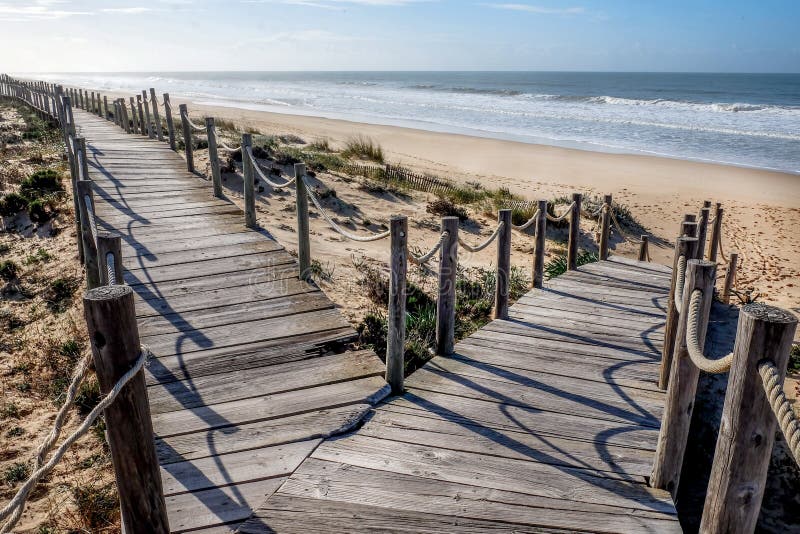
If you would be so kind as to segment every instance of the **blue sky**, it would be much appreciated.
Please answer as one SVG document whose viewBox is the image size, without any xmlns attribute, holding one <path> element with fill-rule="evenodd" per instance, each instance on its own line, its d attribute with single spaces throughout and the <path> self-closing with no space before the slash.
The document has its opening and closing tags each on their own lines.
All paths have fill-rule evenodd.
<svg viewBox="0 0 800 534">
<path fill-rule="evenodd" d="M 301 70 L 471 70 L 707 71 L 716 72 L 800 72 L 800 0 L 699 0 L 695 1 L 597 0 L 475 1 L 461 0 L 171 0 L 0 0 L 0 71 Z"/>
</svg>

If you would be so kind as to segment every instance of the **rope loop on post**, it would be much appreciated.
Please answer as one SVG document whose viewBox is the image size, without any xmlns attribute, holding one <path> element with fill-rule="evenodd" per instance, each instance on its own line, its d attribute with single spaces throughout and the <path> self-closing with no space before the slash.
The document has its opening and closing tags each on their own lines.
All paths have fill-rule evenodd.
<svg viewBox="0 0 800 534">
<path fill-rule="evenodd" d="M 308 183 L 305 177 L 302 177 L 302 182 L 305 186 L 309 197 L 319 212 L 332 228 L 334 230 L 345 238 L 358 242 L 369 242 L 381 240 L 390 236 L 390 230 L 378 234 L 374 234 L 370 236 L 359 236 L 351 233 L 339 226 L 322 206 L 320 201 Z"/>
<path fill-rule="evenodd" d="M 679 314 L 682 313 L 682 305 L 684 288 L 685 284 L 687 260 L 685 255 L 681 255 L 678 259 L 676 281 L 675 281 L 674 304 Z"/>
<path fill-rule="evenodd" d="M 615 214 L 613 209 L 609 209 L 609 214 L 610 212 L 612 222 L 620 235 L 626 242 L 633 244 L 641 244 L 643 240 L 630 237 L 625 232 L 622 228 Z"/>
<path fill-rule="evenodd" d="M 419 266 L 421 266 L 429 261 L 441 248 L 445 240 L 449 236 L 449 232 L 445 231 L 440 235 L 440 239 L 438 241 L 429 252 L 421 256 L 417 256 L 412 253 L 408 254 L 409 261 Z"/>
<path fill-rule="evenodd" d="M 569 217 L 572 212 L 572 210 L 575 206 L 577 204 L 573 201 L 567 208 L 565 212 L 558 216 L 551 216 L 548 211 L 546 214 L 547 220 L 554 223 L 563 221 Z"/>
<path fill-rule="evenodd" d="M 531 218 L 521 225 L 514 225 L 512 222 L 512 228 L 521 231 L 525 230 L 532 225 L 537 221 L 540 214 L 540 210 L 538 208 L 534 214 Z"/>
<path fill-rule="evenodd" d="M 141 345 L 139 357 L 132 367 L 123 375 L 109 392 L 92 410 L 83 422 L 54 452 L 46 464 L 41 465 L 47 453 L 57 438 L 63 426 L 64 415 L 74 401 L 77 389 L 87 374 L 89 358 L 85 358 L 76 370 L 65 401 L 56 418 L 53 428 L 37 450 L 36 469 L 15 495 L 13 499 L 0 511 L 0 520 L 9 519 L 0 529 L 0 534 L 5 534 L 11 531 L 21 516 L 30 493 L 38 482 L 53 470 L 69 448 L 80 438 L 88 432 L 94 422 L 116 398 L 124 386 L 145 366 L 152 353 L 147 346 Z"/>
<path fill-rule="evenodd" d="M 758 363 L 758 371 L 762 379 L 763 386 L 768 400 L 792 455 L 796 463 L 800 466 L 800 423 L 784 393 L 781 383 L 780 374 L 773 361 L 766 360 Z"/>
<path fill-rule="evenodd" d="M 281 188 L 286 187 L 296 182 L 297 176 L 294 177 L 282 184 L 274 182 L 263 172 L 252 151 L 252 147 L 248 145 L 245 149 L 246 154 L 256 172 L 262 180 L 271 186 L 275 188 Z"/>
<path fill-rule="evenodd" d="M 180 114 L 184 117 L 186 121 L 189 126 L 195 131 L 199 131 L 206 132 L 206 129 L 204 125 L 197 125 L 191 121 L 189 117 L 188 112 Z"/>
<path fill-rule="evenodd" d="M 687 319 L 686 342 L 689 355 L 693 363 L 700 369 L 705 372 L 714 374 L 721 373 L 729 372 L 733 359 L 733 352 L 719 359 L 713 360 L 707 358 L 703 353 L 698 333 L 703 297 L 703 291 L 699 289 L 695 289 L 691 294 Z"/>
<path fill-rule="evenodd" d="M 460 245 L 464 247 L 467 251 L 473 253 L 478 252 L 484 249 L 490 245 L 498 236 L 500 231 L 503 227 L 504 223 L 501 221 L 497 226 L 491 235 L 482 243 L 478 245 L 473 246 L 464 241 L 459 235 L 458 241 Z"/>
</svg>

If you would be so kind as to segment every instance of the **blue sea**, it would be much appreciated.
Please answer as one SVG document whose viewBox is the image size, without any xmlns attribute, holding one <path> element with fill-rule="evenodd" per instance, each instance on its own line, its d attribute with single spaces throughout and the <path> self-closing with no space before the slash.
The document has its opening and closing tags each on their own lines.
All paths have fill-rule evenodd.
<svg viewBox="0 0 800 534">
<path fill-rule="evenodd" d="M 800 173 L 800 74 L 610 73 L 548 72 L 199 72 L 165 73 L 123 73 L 47 74 L 46 79 L 91 88 L 138 91 L 150 87 L 190 98 L 195 102 L 403 126 L 602 151 L 651 154 Z"/>
</svg>

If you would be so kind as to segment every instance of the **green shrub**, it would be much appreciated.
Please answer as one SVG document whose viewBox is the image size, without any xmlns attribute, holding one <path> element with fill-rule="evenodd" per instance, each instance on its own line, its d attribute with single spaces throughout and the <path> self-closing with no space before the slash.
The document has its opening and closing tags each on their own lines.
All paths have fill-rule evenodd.
<svg viewBox="0 0 800 534">
<path fill-rule="evenodd" d="M 99 486 L 95 484 L 86 485 L 73 487 L 72 491 L 78 514 L 89 532 L 96 532 L 105 531 L 113 522 L 118 512 L 119 504 L 117 496 L 114 490 L 113 484 Z"/>
<path fill-rule="evenodd" d="M 323 152 L 330 152 L 332 151 L 329 140 L 326 138 L 323 138 L 313 141 L 309 146 L 310 149 Z"/>
<path fill-rule="evenodd" d="M 27 479 L 30 473 L 30 466 L 24 462 L 17 462 L 5 468 L 3 475 L 3 480 L 5 484 L 12 487 L 17 484 L 17 483 Z"/>
<path fill-rule="evenodd" d="M 564 274 L 567 270 L 568 264 L 566 255 L 558 255 L 545 264 L 544 272 L 547 279 L 551 279 Z M 584 251 L 579 253 L 576 262 L 578 266 L 584 265 L 590 263 L 599 261 L 599 257 L 596 252 Z"/>
<path fill-rule="evenodd" d="M 24 261 L 25 265 L 31 265 L 41 263 L 46 263 L 53 259 L 53 257 L 48 251 L 43 248 L 39 248 L 34 254 L 28 255 Z"/>
<path fill-rule="evenodd" d="M 789 368 L 790 372 L 800 372 L 800 344 L 793 344 L 791 350 L 789 364 Z"/>
<path fill-rule="evenodd" d="M 28 213 L 32 222 L 41 223 L 39 224 L 46 222 L 52 218 L 54 214 L 51 204 L 49 201 L 41 199 L 32 200 L 28 205 Z"/>
<path fill-rule="evenodd" d="M 0 263 L 0 277 L 4 280 L 9 281 L 14 279 L 18 276 L 19 269 L 18 265 L 14 262 L 10 260 L 6 260 L 1 262 Z"/>
<path fill-rule="evenodd" d="M 457 217 L 462 221 L 468 219 L 468 213 L 464 208 L 455 204 L 451 201 L 445 198 L 439 198 L 428 203 L 426 207 L 426 212 L 434 215 L 443 216 L 453 216 Z"/>
<path fill-rule="evenodd" d="M 57 193 L 63 192 L 63 187 L 58 173 L 51 169 L 45 169 L 36 172 L 22 182 L 19 191 L 21 195 L 31 201 L 37 199 Z"/>
<path fill-rule="evenodd" d="M 17 193 L 9 193 L 0 199 L 0 216 L 12 216 L 26 209 L 28 202 L 26 198 Z"/>
<path fill-rule="evenodd" d="M 345 149 L 341 152 L 344 157 L 365 159 L 380 163 L 384 163 L 384 155 L 381 146 L 371 138 L 359 135 L 351 138 L 345 143 Z"/>
</svg>

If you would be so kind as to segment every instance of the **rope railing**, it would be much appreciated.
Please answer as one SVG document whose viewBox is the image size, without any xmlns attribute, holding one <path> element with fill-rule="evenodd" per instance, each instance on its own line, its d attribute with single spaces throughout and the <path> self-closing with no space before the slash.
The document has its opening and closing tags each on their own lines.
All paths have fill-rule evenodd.
<svg viewBox="0 0 800 534">
<path fill-rule="evenodd" d="M 623 229 L 616 216 L 614 212 L 613 208 L 609 207 L 609 212 L 613 223 L 618 232 L 625 242 L 638 245 L 642 244 L 642 240 L 628 236 Z"/>
<path fill-rule="evenodd" d="M 296 182 L 298 176 L 295 176 L 283 183 L 274 182 L 263 172 L 252 151 L 252 147 L 250 146 L 245 147 L 245 152 L 251 163 L 253 168 L 261 179 L 272 187 L 277 188 L 281 188 L 286 187 Z"/>
<path fill-rule="evenodd" d="M 412 253 L 408 253 L 408 257 L 411 262 L 419 266 L 426 264 L 441 248 L 449 235 L 449 232 L 446 231 L 441 233 L 440 237 L 436 244 L 425 254 L 417 256 Z"/>
<path fill-rule="evenodd" d="M 779 370 L 772 361 L 766 360 L 758 363 L 758 371 L 762 381 L 763 387 L 771 408 L 777 420 L 778 425 L 786 440 L 789 449 L 796 463 L 800 467 L 800 423 L 783 390 L 782 381 Z"/>
<path fill-rule="evenodd" d="M 106 285 L 116 285 L 117 275 L 116 276 L 115 255 L 113 252 L 107 252 L 105 256 L 106 268 L 108 284 Z"/>
<path fill-rule="evenodd" d="M 521 231 L 525 230 L 535 223 L 538 219 L 541 213 L 538 207 L 533 216 L 524 223 L 520 225 L 514 225 L 512 222 L 512 228 Z"/>
<path fill-rule="evenodd" d="M 370 242 L 384 239 L 390 236 L 390 230 L 369 236 L 360 236 L 349 232 L 337 224 L 327 212 L 318 198 L 313 189 L 303 175 L 302 182 L 306 189 L 308 195 L 312 202 L 323 217 L 334 230 L 345 238 L 358 242 Z"/>
<path fill-rule="evenodd" d="M 187 124 L 195 131 L 199 131 L 206 132 L 206 129 L 204 125 L 199 126 L 191 121 L 190 117 L 189 117 L 188 113 L 182 113 L 182 118 L 183 116 L 186 120 Z"/>
<path fill-rule="evenodd" d="M 674 295 L 674 304 L 679 314 L 682 313 L 682 307 L 683 295 L 686 278 L 686 274 L 687 260 L 686 256 L 681 255 L 678 260 L 677 265 L 677 270 Z"/>
<path fill-rule="evenodd" d="M 494 230 L 492 234 L 483 242 L 475 246 L 471 245 L 465 241 L 459 236 L 458 241 L 460 245 L 470 252 L 473 253 L 479 252 L 487 247 L 496 239 L 504 225 L 501 221 Z"/>
<path fill-rule="evenodd" d="M 703 301 L 703 291 L 699 289 L 695 289 L 690 296 L 689 308 L 687 312 L 687 324 L 686 341 L 688 353 L 693 363 L 700 369 L 705 372 L 713 374 L 724 373 L 730 370 L 734 354 L 730 353 L 721 358 L 713 360 L 708 358 L 704 355 L 698 333 L 700 328 L 700 318 Z"/>
<path fill-rule="evenodd" d="M 63 428 L 64 417 L 57 417 L 53 428 L 38 449 L 36 463 L 37 467 L 18 491 L 13 498 L 0 512 L 0 521 L 8 519 L 0 529 L 0 534 L 5 534 L 11 531 L 20 519 L 30 493 L 39 481 L 50 473 L 60 461 L 69 448 L 79 439 L 88 432 L 95 421 L 114 401 L 126 384 L 141 371 L 152 354 L 147 346 L 141 346 L 139 357 L 133 365 L 117 382 L 109 392 L 91 411 L 83 422 L 53 453 L 49 460 L 43 466 L 41 463 Z M 88 358 L 77 369 L 69 389 L 73 391 L 59 411 L 59 415 L 66 412 L 75 399 L 77 389 L 87 374 Z"/>
<path fill-rule="evenodd" d="M 574 201 L 569 205 L 568 205 L 565 211 L 561 215 L 555 216 L 550 215 L 549 212 L 546 215 L 548 221 L 556 223 L 556 222 L 560 222 L 568 218 L 572 212 L 573 208 L 574 208 L 576 204 Z"/>
</svg>

